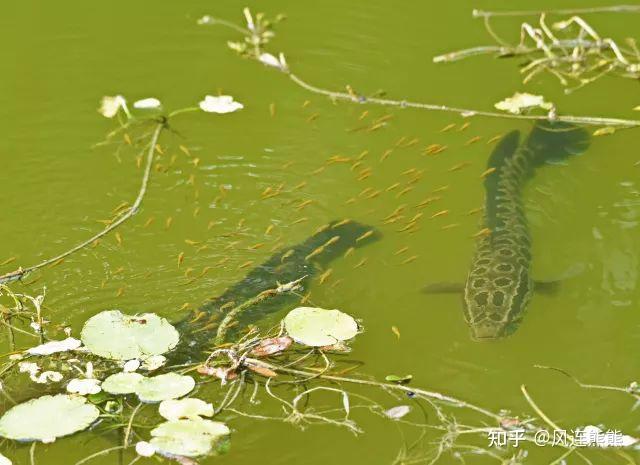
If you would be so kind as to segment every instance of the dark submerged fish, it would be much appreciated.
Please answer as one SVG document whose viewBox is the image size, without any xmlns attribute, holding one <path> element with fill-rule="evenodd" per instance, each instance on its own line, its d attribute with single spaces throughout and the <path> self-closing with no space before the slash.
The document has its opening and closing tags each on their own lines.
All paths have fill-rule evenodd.
<svg viewBox="0 0 640 465">
<path fill-rule="evenodd" d="M 479 240 L 463 291 L 464 317 L 470 327 L 473 340 L 490 340 L 502 338 L 512 333 L 517 329 L 534 289 L 534 283 L 530 275 L 531 261 L 531 239 L 523 206 L 522 195 L 525 184 L 535 175 L 535 170 L 547 162 L 557 161 L 585 151 L 589 144 L 589 135 L 585 130 L 569 124 L 543 122 L 535 125 L 527 138 L 519 145 L 519 131 L 512 131 L 501 140 L 489 158 L 488 168 L 496 169 L 485 178 L 485 210 L 483 222 L 488 233 Z M 450 286 L 439 290 L 452 291 Z"/>
<path fill-rule="evenodd" d="M 284 284 L 306 276 L 302 284 L 306 286 L 311 278 L 335 260 L 343 256 L 350 247 L 358 248 L 379 240 L 382 236 L 379 231 L 370 226 L 350 220 L 343 220 L 330 223 L 316 232 L 303 242 L 293 246 L 284 248 L 273 255 L 265 262 L 251 270 L 243 279 L 226 290 L 223 294 L 204 303 L 198 310 L 178 324 L 178 329 L 181 334 L 181 342 L 173 358 L 181 357 L 186 352 L 193 353 L 206 348 L 212 343 L 217 327 L 211 322 L 220 322 L 227 311 L 266 290 L 276 287 L 278 282 Z M 266 300 L 248 309 L 239 316 L 239 329 L 255 322 L 267 315 L 299 301 L 300 297 L 290 293 L 285 293 Z M 205 312 L 206 316 L 195 320 L 195 315 L 200 312 Z"/>
</svg>

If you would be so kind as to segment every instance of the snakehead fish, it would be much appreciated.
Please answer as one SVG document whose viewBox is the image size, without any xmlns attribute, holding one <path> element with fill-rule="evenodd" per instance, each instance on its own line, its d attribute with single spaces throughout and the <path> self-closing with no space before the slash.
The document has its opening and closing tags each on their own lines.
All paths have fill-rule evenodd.
<svg viewBox="0 0 640 465">
<path fill-rule="evenodd" d="M 321 228 L 301 243 L 281 249 L 263 263 L 253 269 L 241 280 L 226 290 L 220 295 L 204 303 L 201 307 L 179 323 L 178 328 L 181 334 L 181 343 L 176 352 L 179 358 L 205 348 L 211 344 L 219 323 L 227 311 L 266 290 L 274 288 L 279 283 L 289 283 L 305 276 L 304 284 L 308 283 L 311 278 L 335 260 L 341 257 L 351 248 L 359 248 L 376 241 L 382 237 L 380 232 L 370 226 L 350 220 L 343 220 L 330 223 Z M 239 316 L 238 325 L 241 328 L 300 300 L 300 297 L 290 293 L 285 293 L 273 297 L 249 308 Z"/>
<path fill-rule="evenodd" d="M 530 275 L 531 263 L 531 239 L 523 204 L 522 195 L 526 184 L 534 176 L 536 169 L 546 163 L 560 160 L 585 151 L 589 144 L 588 132 L 573 125 L 545 122 L 536 124 L 524 142 L 519 145 L 519 131 L 512 131 L 499 142 L 489 159 L 487 168 L 493 171 L 485 178 L 485 205 L 483 222 L 486 234 L 479 240 L 463 291 L 464 317 L 470 327 L 472 338 L 476 340 L 488 340 L 502 338 L 514 332 L 522 319 L 526 307 L 534 290 L 534 283 Z"/>
</svg>

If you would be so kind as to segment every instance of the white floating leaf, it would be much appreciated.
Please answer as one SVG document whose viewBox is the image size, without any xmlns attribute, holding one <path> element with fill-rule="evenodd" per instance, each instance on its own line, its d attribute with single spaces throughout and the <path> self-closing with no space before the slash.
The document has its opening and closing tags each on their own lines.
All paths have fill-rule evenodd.
<svg viewBox="0 0 640 465">
<path fill-rule="evenodd" d="M 144 378 L 144 376 L 138 373 L 133 372 L 131 373 L 120 373 L 114 374 L 106 378 L 102 384 L 102 390 L 111 394 L 130 394 L 136 392 L 138 385 Z"/>
<path fill-rule="evenodd" d="M 102 391 L 100 386 L 101 380 L 89 378 L 85 379 L 81 379 L 75 378 L 68 383 L 66 388 L 69 393 L 73 393 L 83 395 L 96 394 Z"/>
<path fill-rule="evenodd" d="M 136 315 L 126 315 L 117 310 L 111 310 L 99 313 L 88 320 L 82 329 L 81 338 L 86 347 L 93 353 L 99 356 L 115 360 L 143 359 L 149 356 L 163 354 L 176 346 L 179 340 L 179 335 L 175 328 L 165 319 L 151 313 Z"/>
<path fill-rule="evenodd" d="M 31 380 L 39 384 L 46 384 L 50 382 L 58 382 L 63 379 L 63 375 L 56 371 L 45 371 L 38 375 L 30 375 Z"/>
<path fill-rule="evenodd" d="M 288 334 L 297 342 L 309 346 L 321 347 L 331 345 L 335 343 L 353 338 L 358 332 L 358 324 L 352 317 L 338 310 L 327 310 L 319 308 L 307 307 L 298 307 L 288 313 L 284 319 L 285 328 Z"/>
<path fill-rule="evenodd" d="M 143 441 L 139 441 L 135 446 L 136 453 L 140 456 L 145 457 L 149 457 L 153 456 L 156 452 L 156 448 L 151 444 L 149 442 Z"/>
<path fill-rule="evenodd" d="M 186 399 L 172 400 L 165 400 L 160 403 L 159 408 L 159 412 L 161 416 L 168 420 L 176 420 L 186 418 L 198 418 L 201 416 L 211 417 L 214 412 L 213 405 L 197 398 L 184 398 Z"/>
<path fill-rule="evenodd" d="M 206 112 L 224 114 L 234 112 L 245 107 L 241 103 L 234 101 L 233 97 L 225 95 L 215 97 L 213 96 L 207 95 L 199 104 L 200 109 Z"/>
<path fill-rule="evenodd" d="M 587 446 L 603 448 L 620 448 L 629 447 L 639 442 L 640 439 L 627 435 L 622 434 L 621 432 L 612 430 L 604 431 L 596 425 L 588 425 L 581 428 L 576 428 L 575 433 L 575 439 L 578 446 Z"/>
<path fill-rule="evenodd" d="M 133 107 L 137 109 L 158 109 L 162 106 L 161 101 L 156 98 L 146 98 L 144 99 L 138 100 L 134 102 Z"/>
<path fill-rule="evenodd" d="M 85 429 L 99 417 L 99 410 L 93 405 L 86 403 L 85 397 L 60 394 L 53 396 L 47 395 L 26 402 L 13 407 L 0 418 L 0 436 L 10 439 L 21 441 L 32 441 L 53 442 L 56 438 L 72 434 Z"/>
<path fill-rule="evenodd" d="M 136 387 L 136 393 L 142 402 L 159 402 L 165 400 L 179 398 L 189 393 L 195 386 L 195 380 L 189 376 L 182 376 L 175 373 L 169 373 L 149 378 L 143 378 Z"/>
<path fill-rule="evenodd" d="M 534 108 L 541 108 L 546 110 L 550 110 L 553 108 L 553 104 L 549 102 L 545 102 L 543 96 L 535 95 L 527 93 L 521 93 L 517 92 L 511 97 L 509 97 L 495 104 L 495 108 L 514 114 L 520 114 L 524 110 Z"/>
<path fill-rule="evenodd" d="M 1 453 L 0 454 L 0 465 L 12 465 L 12 461 L 5 456 Z"/>
<path fill-rule="evenodd" d="M 197 419 L 187 419 L 185 420 L 166 421 L 150 432 L 152 437 L 150 442 L 160 454 L 171 456 L 196 457 L 210 453 L 218 440 L 230 434 L 230 430 L 224 423 L 207 420 Z"/>
<path fill-rule="evenodd" d="M 60 341 L 51 341 L 41 345 L 27 349 L 27 353 L 31 355 L 50 355 L 54 353 L 63 352 L 69 351 L 77 349 L 81 346 L 81 341 L 74 338 L 70 337 Z"/>
<path fill-rule="evenodd" d="M 127 116 L 131 116 L 127 107 L 126 100 L 122 95 L 117 95 L 115 96 L 104 96 L 101 101 L 101 105 L 98 111 L 102 115 L 107 118 L 112 118 L 116 116 L 118 112 L 122 109 Z"/>
<path fill-rule="evenodd" d="M 390 418 L 395 420 L 399 419 L 403 417 L 409 413 L 411 409 L 411 407 L 406 405 L 401 405 L 389 409 L 384 412 L 386 416 Z"/>
<path fill-rule="evenodd" d="M 123 371 L 126 372 L 135 372 L 141 366 L 141 362 L 137 359 L 133 359 L 126 362 L 123 367 Z"/>
</svg>

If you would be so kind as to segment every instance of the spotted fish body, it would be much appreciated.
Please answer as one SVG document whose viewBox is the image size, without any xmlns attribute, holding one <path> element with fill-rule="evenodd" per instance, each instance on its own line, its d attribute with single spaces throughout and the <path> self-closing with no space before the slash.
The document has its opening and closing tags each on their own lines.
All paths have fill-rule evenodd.
<svg viewBox="0 0 640 465">
<path fill-rule="evenodd" d="M 544 122 L 536 124 L 525 141 L 519 146 L 519 131 L 511 132 L 502 139 L 489 158 L 488 168 L 493 169 L 491 173 L 485 180 L 486 197 L 485 202 L 484 226 L 489 232 L 479 240 L 464 289 L 464 314 L 474 339 L 481 340 L 501 338 L 510 334 L 517 329 L 534 289 L 534 284 L 530 275 L 531 263 L 531 240 L 523 205 L 522 195 L 525 185 L 533 176 L 537 168 L 549 160 L 558 160 L 584 151 L 588 146 L 588 134 L 583 130 L 571 125 Z"/>
</svg>

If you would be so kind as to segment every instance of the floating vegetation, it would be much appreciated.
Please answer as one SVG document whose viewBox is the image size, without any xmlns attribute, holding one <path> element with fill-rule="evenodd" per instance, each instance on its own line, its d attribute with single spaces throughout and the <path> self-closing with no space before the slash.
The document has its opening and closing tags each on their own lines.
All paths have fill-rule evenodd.
<svg viewBox="0 0 640 465">
<path fill-rule="evenodd" d="M 197 419 L 188 419 L 168 421 L 160 425 L 151 431 L 152 438 L 150 443 L 156 450 L 159 454 L 171 457 L 181 456 L 182 457 L 196 457 L 210 454 L 216 445 L 221 439 L 230 434 L 230 429 L 223 423 L 199 418 Z"/>
<path fill-rule="evenodd" d="M 54 396 L 48 395 L 33 399 L 10 409 L 0 418 L 0 436 L 19 441 L 39 441 L 45 443 L 53 442 L 58 438 L 72 434 L 85 429 L 97 419 L 100 413 L 97 407 L 87 402 L 84 397 L 59 394 Z"/>
<path fill-rule="evenodd" d="M 168 373 L 149 378 L 143 377 L 136 386 L 135 392 L 138 396 L 140 401 L 148 403 L 180 398 L 192 391 L 195 386 L 195 381 L 192 377 L 188 376 L 179 375 L 175 373 Z"/>
<path fill-rule="evenodd" d="M 177 345 L 179 338 L 177 330 L 165 319 L 154 314 L 126 315 L 117 310 L 111 310 L 102 312 L 90 318 L 85 324 L 82 330 L 81 337 L 82 341 L 88 350 L 98 356 L 114 360 L 144 359 L 166 353 Z"/>
<path fill-rule="evenodd" d="M 640 79 L 640 57 L 635 39 L 626 38 L 623 45 L 610 38 L 601 36 L 592 25 L 576 12 L 566 13 L 567 10 L 490 12 L 474 10 L 474 17 L 483 19 L 487 31 L 497 44 L 488 46 L 480 46 L 448 53 L 434 57 L 433 61 L 437 63 L 458 61 L 470 57 L 480 55 L 492 55 L 504 58 L 521 58 L 526 60 L 520 71 L 523 76 L 523 83 L 527 83 L 534 77 L 545 72 L 558 79 L 568 93 L 594 82 L 607 75 L 614 75 L 632 79 Z M 532 15 L 538 16 L 538 24 L 522 22 L 520 26 L 520 40 L 516 43 L 510 43 L 497 35 L 491 24 L 491 19 L 495 17 L 507 17 L 512 18 Z M 573 14 L 568 18 L 548 24 L 548 17 L 553 14 Z M 599 9 L 576 9 L 584 14 L 615 10 Z M 636 6 L 617 11 L 639 11 Z"/>
<path fill-rule="evenodd" d="M 298 343 L 313 347 L 317 347 L 330 346 L 337 343 L 351 339 L 356 336 L 359 330 L 357 322 L 350 316 L 338 310 L 327 310 L 319 308 L 307 307 L 298 307 L 287 314 L 283 321 L 285 329 L 290 337 Z"/>
</svg>

